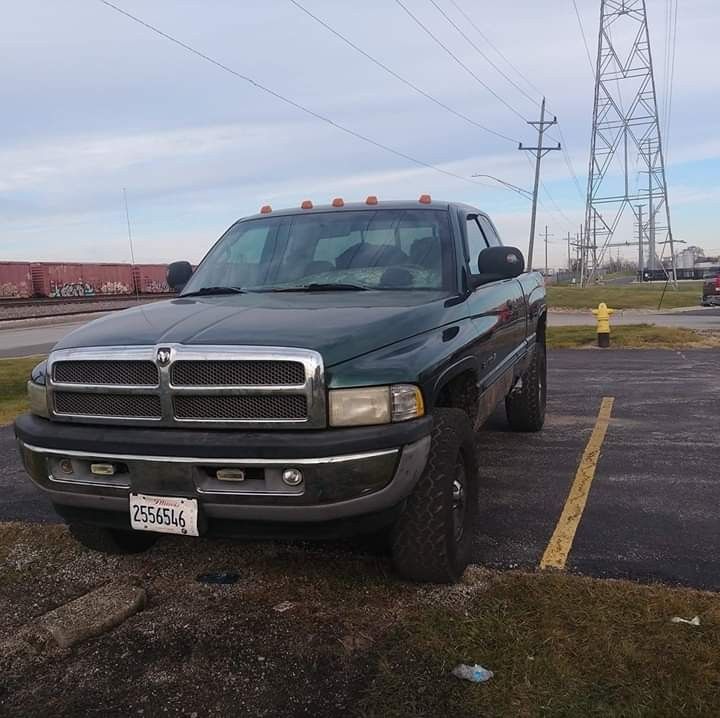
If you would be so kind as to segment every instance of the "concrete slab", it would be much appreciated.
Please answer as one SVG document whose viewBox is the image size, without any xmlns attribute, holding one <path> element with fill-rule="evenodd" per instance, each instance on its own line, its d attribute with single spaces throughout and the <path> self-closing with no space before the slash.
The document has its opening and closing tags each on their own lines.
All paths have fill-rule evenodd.
<svg viewBox="0 0 720 718">
<path fill-rule="evenodd" d="M 6 657 L 25 652 L 34 652 L 49 647 L 69 648 L 81 642 L 108 632 L 139 611 L 144 607 L 146 599 L 145 589 L 140 586 L 125 582 L 112 582 L 59 607 L 24 626 L 14 637 L 0 644 L 0 656 Z"/>
</svg>

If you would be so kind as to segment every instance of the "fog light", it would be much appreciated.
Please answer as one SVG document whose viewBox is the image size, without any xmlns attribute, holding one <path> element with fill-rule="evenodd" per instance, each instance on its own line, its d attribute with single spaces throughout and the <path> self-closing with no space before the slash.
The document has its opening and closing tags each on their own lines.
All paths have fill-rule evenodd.
<svg viewBox="0 0 720 718">
<path fill-rule="evenodd" d="M 302 473 L 299 469 L 293 468 L 288 468 L 283 471 L 282 478 L 283 481 L 286 485 L 294 487 L 302 483 L 303 479 Z"/>
<path fill-rule="evenodd" d="M 59 466 L 61 471 L 65 474 L 73 474 L 74 470 L 73 467 L 72 462 L 69 458 L 64 458 L 59 461 Z"/>
<path fill-rule="evenodd" d="M 109 463 L 90 463 L 90 470 L 93 475 L 100 476 L 113 476 L 116 472 L 114 464 Z"/>
</svg>

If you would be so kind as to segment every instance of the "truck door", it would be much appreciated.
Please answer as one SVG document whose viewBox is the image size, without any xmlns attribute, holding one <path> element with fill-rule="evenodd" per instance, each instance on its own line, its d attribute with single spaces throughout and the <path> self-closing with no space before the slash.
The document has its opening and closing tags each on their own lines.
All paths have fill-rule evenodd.
<svg viewBox="0 0 720 718">
<path fill-rule="evenodd" d="M 475 289 L 468 300 L 473 322 L 477 329 L 479 354 L 486 373 L 499 374 L 513 363 L 514 354 L 524 342 L 527 322 L 525 301 L 521 285 L 517 279 L 508 279 L 486 283 Z M 469 270 L 471 275 L 478 275 L 477 261 L 479 253 L 488 246 L 497 246 L 501 244 L 493 226 L 487 217 L 479 213 L 467 214 L 465 220 Z"/>
</svg>

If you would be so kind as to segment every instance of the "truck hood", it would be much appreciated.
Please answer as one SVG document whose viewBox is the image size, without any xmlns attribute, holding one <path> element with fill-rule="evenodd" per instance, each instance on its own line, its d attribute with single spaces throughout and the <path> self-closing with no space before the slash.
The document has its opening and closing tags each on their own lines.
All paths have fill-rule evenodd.
<svg viewBox="0 0 720 718">
<path fill-rule="evenodd" d="M 91 322 L 68 334 L 56 345 L 55 349 L 108 346 L 154 345 L 158 344 L 283 346 L 313 349 L 321 353 L 326 366 L 330 366 L 437 327 L 454 319 L 446 307 L 447 295 L 439 292 L 413 291 L 367 291 L 363 292 L 301 293 L 254 293 L 169 300 L 143 305 L 111 314 Z"/>
</svg>

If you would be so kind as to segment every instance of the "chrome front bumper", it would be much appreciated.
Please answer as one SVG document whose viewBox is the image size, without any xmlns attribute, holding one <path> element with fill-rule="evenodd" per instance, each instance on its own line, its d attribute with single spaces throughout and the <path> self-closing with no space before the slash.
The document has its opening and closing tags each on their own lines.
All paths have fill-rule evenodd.
<svg viewBox="0 0 720 718">
<path fill-rule="evenodd" d="M 138 493 L 196 498 L 202 515 L 210 519 L 303 523 L 329 521 L 379 512 L 397 505 L 411 493 L 426 464 L 430 446 L 430 436 L 425 436 L 401 447 L 347 454 L 307 458 L 214 458 L 102 453 L 43 447 L 18 439 L 19 449 L 26 469 L 34 482 L 55 504 L 79 509 L 129 513 L 129 493 Z M 281 477 L 285 468 L 297 468 L 303 473 L 303 483 L 296 487 L 285 486 Z M 245 470 L 246 478 L 241 481 L 219 480 L 215 472 L 223 468 Z M 91 470 L 91 464 L 111 464 L 116 472 L 110 476 L 98 475 Z"/>
</svg>

